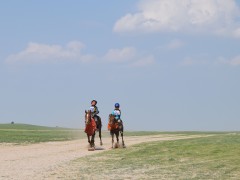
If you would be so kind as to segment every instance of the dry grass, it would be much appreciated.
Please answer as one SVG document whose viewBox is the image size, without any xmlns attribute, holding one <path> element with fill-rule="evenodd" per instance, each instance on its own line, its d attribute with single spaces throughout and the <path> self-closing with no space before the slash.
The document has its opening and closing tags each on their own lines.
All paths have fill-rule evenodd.
<svg viewBox="0 0 240 180">
<path fill-rule="evenodd" d="M 240 158 L 239 154 L 240 150 L 240 136 L 239 132 L 234 134 L 224 134 L 210 137 L 182 140 L 146 143 L 136 145 L 126 149 L 117 149 L 99 154 L 78 159 L 70 163 L 67 170 L 59 176 L 59 178 L 68 179 L 82 179 L 80 178 L 87 179 L 238 179 L 240 176 Z"/>
</svg>

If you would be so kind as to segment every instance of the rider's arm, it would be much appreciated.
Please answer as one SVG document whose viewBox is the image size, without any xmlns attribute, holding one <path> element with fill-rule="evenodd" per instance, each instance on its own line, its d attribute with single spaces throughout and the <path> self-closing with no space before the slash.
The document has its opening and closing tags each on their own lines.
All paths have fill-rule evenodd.
<svg viewBox="0 0 240 180">
<path fill-rule="evenodd" d="M 115 109 L 112 113 L 113 116 L 116 117 Z"/>
<path fill-rule="evenodd" d="M 99 114 L 99 111 L 97 107 L 95 107 L 95 114 L 94 112 L 95 115 Z"/>
</svg>

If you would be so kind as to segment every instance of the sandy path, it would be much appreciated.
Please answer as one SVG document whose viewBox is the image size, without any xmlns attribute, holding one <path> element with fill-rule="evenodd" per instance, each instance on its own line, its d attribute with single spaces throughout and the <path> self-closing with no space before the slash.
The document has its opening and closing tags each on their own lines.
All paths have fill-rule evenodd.
<svg viewBox="0 0 240 180">
<path fill-rule="evenodd" d="M 22 179 L 26 180 L 39 179 L 48 179 L 49 175 L 53 173 L 58 166 L 63 166 L 69 162 L 75 159 L 96 153 L 108 150 L 111 145 L 111 138 L 103 138 L 103 144 L 102 150 L 90 151 L 87 150 L 87 144 L 86 139 L 75 140 L 73 141 L 55 142 L 51 142 L 36 144 L 24 145 L 20 145 L 0 144 L 0 179 Z M 128 146 L 144 142 L 157 141 L 172 140 L 192 138 L 198 137 L 202 137 L 201 135 L 183 136 L 168 135 L 164 135 L 146 136 L 137 136 L 125 137 L 125 141 L 127 146 Z M 97 144 L 99 140 L 97 137 Z"/>
</svg>

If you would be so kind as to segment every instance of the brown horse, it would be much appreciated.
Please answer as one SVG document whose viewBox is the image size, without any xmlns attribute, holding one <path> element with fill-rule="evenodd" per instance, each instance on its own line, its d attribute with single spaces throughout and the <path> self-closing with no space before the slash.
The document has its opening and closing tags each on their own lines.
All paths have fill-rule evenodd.
<svg viewBox="0 0 240 180">
<path fill-rule="evenodd" d="M 115 118 L 114 115 L 110 114 L 109 117 L 108 130 L 109 130 L 112 137 L 112 147 L 113 149 L 114 139 L 114 135 L 116 136 L 117 142 L 117 147 L 119 147 L 119 132 L 120 132 L 122 139 L 122 145 L 125 149 L 125 145 L 123 137 L 123 124 L 122 122 L 118 122 Z"/>
<path fill-rule="evenodd" d="M 86 111 L 85 109 L 85 132 L 87 135 L 89 144 L 91 148 L 95 148 L 95 141 L 94 143 L 95 134 L 96 128 L 97 130 L 95 121 L 91 116 L 91 112 L 90 110 Z"/>
</svg>

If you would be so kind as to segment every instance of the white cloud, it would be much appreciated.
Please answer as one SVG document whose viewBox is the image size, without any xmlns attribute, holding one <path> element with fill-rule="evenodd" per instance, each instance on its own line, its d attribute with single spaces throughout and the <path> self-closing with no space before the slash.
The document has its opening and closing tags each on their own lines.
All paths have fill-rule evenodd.
<svg viewBox="0 0 240 180">
<path fill-rule="evenodd" d="M 116 62 L 122 62 L 131 61 L 135 58 L 136 54 L 136 49 L 133 47 L 124 47 L 126 48 L 118 49 L 110 49 L 103 58 L 107 60 L 107 61 Z"/>
<path fill-rule="evenodd" d="M 240 28 L 237 29 L 233 31 L 235 32 L 233 32 L 235 37 L 238 38 L 240 38 Z"/>
<path fill-rule="evenodd" d="M 136 61 L 129 66 L 138 67 L 143 67 L 148 66 L 154 64 L 155 60 L 156 59 L 152 56 L 149 56 L 142 58 Z"/>
<path fill-rule="evenodd" d="M 154 63 L 155 62 L 155 58 L 151 55 L 145 55 L 138 52 L 136 48 L 132 47 L 123 47 L 125 48 L 117 49 L 110 49 L 103 58 L 104 60 L 105 61 L 113 63 L 123 63 L 126 65 L 133 67 L 139 67 L 148 66 Z"/>
<path fill-rule="evenodd" d="M 64 46 L 58 45 L 54 45 L 34 43 L 28 43 L 27 47 L 23 50 L 15 54 L 9 55 L 6 59 L 6 63 L 10 64 L 23 63 L 35 64 L 40 63 L 48 63 L 71 62 L 90 62 L 97 59 L 95 55 L 83 54 L 82 51 L 84 47 L 84 44 L 78 41 L 71 41 Z M 126 65 L 132 66 L 146 66 L 152 64 L 154 61 L 154 57 L 140 53 L 133 47 L 123 47 L 125 48 L 113 49 L 109 49 L 103 57 L 99 57 L 100 61 L 98 62 L 117 63 L 122 63 Z"/>
<path fill-rule="evenodd" d="M 167 46 L 168 49 L 176 49 L 180 48 L 184 46 L 184 42 L 180 40 L 176 40 L 178 39 L 174 40 L 170 42 L 169 43 Z"/>
<path fill-rule="evenodd" d="M 187 58 L 183 60 L 182 65 L 186 66 L 190 66 L 195 64 L 197 62 L 191 58 Z"/>
<path fill-rule="evenodd" d="M 240 65 L 240 55 L 238 56 L 237 56 L 232 59 L 228 61 L 226 62 L 231 65 L 236 66 Z"/>
<path fill-rule="evenodd" d="M 186 66 L 202 65 L 205 65 L 209 63 L 206 59 L 205 61 L 204 58 L 198 58 L 186 57 L 181 63 L 181 65 Z"/>
<path fill-rule="evenodd" d="M 234 66 L 240 66 L 240 55 L 236 56 L 232 58 L 219 57 L 215 63 L 218 64 L 222 64 Z"/>
<path fill-rule="evenodd" d="M 19 62 L 32 63 L 47 63 L 51 62 L 52 63 L 56 62 L 69 61 L 73 61 L 86 62 L 90 61 L 94 59 L 94 56 L 90 55 L 86 55 L 81 52 L 84 47 L 84 44 L 78 41 L 72 41 L 65 45 L 67 46 L 54 45 L 42 44 L 30 42 L 24 50 L 18 53 L 8 56 L 6 60 L 7 63 L 15 63 Z"/>
<path fill-rule="evenodd" d="M 237 4 L 235 0 L 143 0 L 138 4 L 139 12 L 133 14 L 129 13 L 121 18 L 116 22 L 114 27 L 114 31 L 119 32 L 164 32 L 204 32 L 217 34 L 224 35 L 229 35 L 236 37 L 240 36 L 239 28 L 240 30 L 240 24 L 239 20 L 240 16 L 240 9 Z"/>
</svg>

